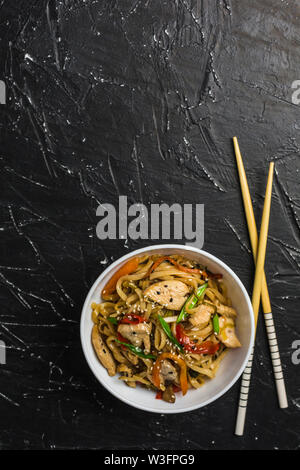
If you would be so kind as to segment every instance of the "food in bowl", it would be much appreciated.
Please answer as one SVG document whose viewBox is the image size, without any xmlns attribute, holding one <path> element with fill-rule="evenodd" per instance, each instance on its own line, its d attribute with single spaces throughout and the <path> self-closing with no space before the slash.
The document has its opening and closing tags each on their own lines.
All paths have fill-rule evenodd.
<svg viewBox="0 0 300 470">
<path fill-rule="evenodd" d="M 129 260 L 110 278 L 101 293 L 102 303 L 92 303 L 92 319 L 94 324 L 91 334 L 92 342 L 96 355 L 110 376 L 117 375 L 130 387 L 135 388 L 138 384 L 156 392 L 156 397 L 171 403 L 175 402 L 177 391 L 185 395 L 189 389 L 202 387 L 206 379 L 213 379 L 228 348 L 236 348 L 242 346 L 235 332 L 236 311 L 233 307 L 220 274 L 210 272 L 198 263 L 180 255 L 159 255 L 155 254 L 136 257 Z"/>
</svg>

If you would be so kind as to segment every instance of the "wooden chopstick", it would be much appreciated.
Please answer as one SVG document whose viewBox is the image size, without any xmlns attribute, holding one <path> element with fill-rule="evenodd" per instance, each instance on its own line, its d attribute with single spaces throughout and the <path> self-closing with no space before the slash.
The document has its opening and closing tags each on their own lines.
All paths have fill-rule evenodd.
<svg viewBox="0 0 300 470">
<path fill-rule="evenodd" d="M 268 339 L 272 363 L 279 404 L 280 408 L 287 408 L 288 404 L 279 351 L 274 323 L 265 273 L 263 274 L 261 297 L 265 323 Z M 245 211 L 254 260 L 256 262 L 258 240 L 256 224 L 248 185 L 246 175 L 240 150 L 237 138 L 233 137 L 234 146 L 239 176 Z"/>
<path fill-rule="evenodd" d="M 252 298 L 252 305 L 254 314 L 255 328 L 256 329 L 261 294 L 262 282 L 264 271 L 264 266 L 266 251 L 269 222 L 271 201 L 274 164 L 272 161 L 270 164 L 267 184 L 262 218 L 261 227 L 258 245 L 258 250 L 256 262 L 256 267 Z M 250 382 L 252 367 L 254 349 L 254 345 L 251 354 L 243 374 L 242 379 L 236 425 L 235 434 L 239 436 L 243 435 L 244 429 Z"/>
</svg>

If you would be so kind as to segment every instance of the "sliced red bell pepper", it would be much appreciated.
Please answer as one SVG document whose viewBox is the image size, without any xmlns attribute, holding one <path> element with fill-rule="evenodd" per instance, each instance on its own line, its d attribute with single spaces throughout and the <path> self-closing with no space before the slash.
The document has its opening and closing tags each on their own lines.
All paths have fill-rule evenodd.
<svg viewBox="0 0 300 470">
<path fill-rule="evenodd" d="M 125 343 L 128 341 L 118 332 L 117 335 L 117 339 L 122 342 Z M 121 344 L 121 347 L 123 350 L 127 350 L 126 346 L 125 346 Z"/>
<path fill-rule="evenodd" d="M 194 343 L 190 337 L 186 335 L 184 329 L 181 324 L 176 324 L 176 335 L 179 342 L 183 347 L 185 351 L 196 354 L 208 354 L 212 355 L 216 353 L 220 346 L 220 344 L 209 340 L 199 344 Z"/>
<path fill-rule="evenodd" d="M 139 315 L 135 314 L 129 314 L 129 315 L 124 317 L 119 323 L 122 324 L 132 324 L 137 325 L 135 324 L 143 323 L 145 322 L 145 318 Z"/>
</svg>

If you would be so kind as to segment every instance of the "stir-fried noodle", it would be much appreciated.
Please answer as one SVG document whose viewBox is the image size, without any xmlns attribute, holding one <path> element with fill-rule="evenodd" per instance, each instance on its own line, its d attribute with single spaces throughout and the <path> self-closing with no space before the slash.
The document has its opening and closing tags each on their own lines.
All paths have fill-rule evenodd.
<svg viewBox="0 0 300 470">
<path fill-rule="evenodd" d="M 131 387 L 142 386 L 157 392 L 156 397 L 171 402 L 175 402 L 175 393 L 181 391 L 183 395 L 191 388 L 198 388 L 204 384 L 205 380 L 213 378 L 228 348 L 240 347 L 240 343 L 235 333 L 235 318 L 237 314 L 231 303 L 225 286 L 220 275 L 207 272 L 204 268 L 197 263 L 178 255 L 162 256 L 154 255 L 131 259 L 114 274 L 103 290 L 101 304 L 92 303 L 92 317 L 94 324 L 92 332 L 92 340 L 97 357 L 111 376 L 119 373 L 119 378 Z"/>
</svg>

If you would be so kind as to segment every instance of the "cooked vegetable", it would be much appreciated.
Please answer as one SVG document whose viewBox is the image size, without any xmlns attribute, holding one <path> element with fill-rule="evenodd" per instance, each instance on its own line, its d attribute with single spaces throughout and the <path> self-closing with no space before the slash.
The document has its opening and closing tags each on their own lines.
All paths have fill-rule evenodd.
<svg viewBox="0 0 300 470">
<path fill-rule="evenodd" d="M 173 335 L 171 331 L 171 329 L 169 325 L 164 319 L 164 318 L 159 315 L 158 316 L 159 320 L 162 327 L 164 331 L 172 343 L 176 345 L 179 350 L 183 353 L 184 352 L 183 348 L 178 341 Z"/>
<path fill-rule="evenodd" d="M 178 317 L 176 315 L 174 316 L 165 316 L 164 319 L 167 323 L 172 323 L 176 322 Z"/>
<path fill-rule="evenodd" d="M 165 391 L 163 391 L 162 395 L 162 399 L 167 402 L 170 403 L 174 403 L 176 399 L 175 396 L 174 390 L 172 385 L 168 385 Z"/>
<path fill-rule="evenodd" d="M 219 321 L 219 317 L 217 313 L 213 316 L 213 325 L 214 333 L 219 334 L 220 330 Z"/>
<path fill-rule="evenodd" d="M 140 323 L 144 323 L 146 321 L 145 318 L 139 315 L 135 314 L 129 314 L 129 315 L 124 317 L 120 322 L 120 324 L 131 324 L 135 325 Z"/>
<path fill-rule="evenodd" d="M 209 283 L 205 283 L 199 287 L 195 295 L 194 292 L 187 300 L 184 305 L 177 319 L 177 323 L 181 323 L 180 322 L 185 320 L 186 318 L 186 308 L 187 304 L 189 309 L 190 309 L 194 308 L 201 297 L 204 293 Z"/>
<path fill-rule="evenodd" d="M 145 354 L 140 347 L 134 346 L 133 345 L 119 340 L 120 339 L 116 339 L 114 340 L 130 350 L 133 353 L 142 358 L 149 359 L 154 359 L 155 361 L 156 357 L 154 355 L 150 354 Z"/>
<path fill-rule="evenodd" d="M 176 324 L 176 335 L 179 342 L 184 348 L 185 351 L 195 354 L 208 354 L 212 355 L 216 353 L 220 346 L 220 344 L 216 342 L 210 341 L 206 341 L 200 344 L 194 343 L 190 337 L 186 334 L 181 324 Z"/>
<path fill-rule="evenodd" d="M 116 286 L 117 283 L 120 278 L 120 277 L 133 273 L 138 268 L 139 264 L 139 258 L 133 258 L 124 264 L 110 279 L 107 283 L 102 291 L 102 298 L 105 299 L 109 298 L 109 296 L 115 292 Z"/>
<path fill-rule="evenodd" d="M 108 317 L 107 320 L 108 318 L 108 322 L 109 320 L 112 324 L 117 325 L 118 323 L 118 321 L 116 317 Z"/>
<path fill-rule="evenodd" d="M 159 390 L 161 387 L 160 376 L 160 372 L 161 364 L 164 359 L 170 359 L 174 361 L 179 365 L 180 369 L 180 384 L 183 396 L 185 395 L 188 389 L 187 374 L 187 369 L 185 361 L 179 356 L 170 352 L 166 352 L 159 355 L 154 364 L 153 369 L 153 373 L 152 377 L 153 383 Z"/>
<path fill-rule="evenodd" d="M 158 391 L 155 398 L 158 399 L 163 399 L 163 400 L 168 402 L 173 403 L 176 401 L 175 393 L 177 393 L 181 391 L 181 388 L 175 385 L 169 385 L 164 392 L 160 390 L 161 391 Z"/>
<path fill-rule="evenodd" d="M 117 331 L 124 337 L 128 340 L 135 346 L 140 347 L 144 344 L 144 348 L 147 353 L 150 352 L 150 335 L 152 327 L 152 324 L 143 322 L 144 323 L 132 324 L 119 324 Z"/>
<path fill-rule="evenodd" d="M 118 332 L 117 334 L 117 338 L 121 345 L 121 348 L 124 350 L 126 350 L 126 347 L 123 345 L 128 343 L 127 342 L 125 338 Z M 123 343 L 125 344 L 122 344 Z"/>
</svg>

